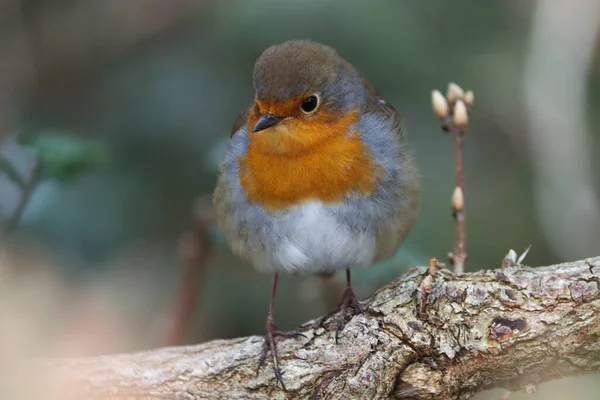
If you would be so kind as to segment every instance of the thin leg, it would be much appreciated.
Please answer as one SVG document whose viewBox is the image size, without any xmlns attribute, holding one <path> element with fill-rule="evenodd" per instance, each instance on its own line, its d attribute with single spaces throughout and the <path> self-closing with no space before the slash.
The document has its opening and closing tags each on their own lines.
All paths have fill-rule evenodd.
<svg viewBox="0 0 600 400">
<path fill-rule="evenodd" d="M 339 316 L 335 325 L 336 328 L 335 333 L 335 341 L 337 345 L 340 331 L 344 328 L 347 321 L 349 321 L 352 316 L 359 314 L 363 311 L 357 298 L 353 291 L 351 281 L 351 274 L 350 269 L 346 269 L 346 276 L 347 286 L 344 292 L 340 303 L 337 308 L 331 311 L 321 318 L 319 322 L 319 325 L 323 326 L 326 320 L 339 311 Z"/>
<path fill-rule="evenodd" d="M 345 326 L 346 322 L 353 316 L 357 314 L 362 313 L 362 309 L 358 300 L 352 288 L 351 278 L 351 274 L 350 269 L 346 269 L 346 273 L 347 287 L 343 294 L 342 299 L 340 306 L 341 318 L 336 329 L 335 336 L 335 340 L 338 344 L 338 339 L 339 333 Z"/>
<path fill-rule="evenodd" d="M 307 337 L 299 332 L 283 332 L 277 331 L 274 321 L 274 305 L 278 279 L 278 273 L 276 272 L 273 277 L 273 281 L 271 294 L 265 330 L 265 339 L 263 349 L 258 362 L 257 371 L 257 375 L 266 358 L 267 354 L 271 352 L 273 364 L 273 368 L 275 376 L 285 391 L 286 389 L 282 378 L 282 374 L 280 369 L 276 346 L 275 337 L 282 337 L 287 338 L 300 336 Z"/>
</svg>

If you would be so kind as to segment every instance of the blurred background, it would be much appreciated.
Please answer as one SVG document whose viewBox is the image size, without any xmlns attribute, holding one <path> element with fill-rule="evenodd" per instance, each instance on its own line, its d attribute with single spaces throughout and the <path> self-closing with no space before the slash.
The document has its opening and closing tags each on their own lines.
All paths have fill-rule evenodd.
<svg viewBox="0 0 600 400">
<path fill-rule="evenodd" d="M 413 265 L 425 265 L 430 257 L 442 259 L 454 246 L 454 228 L 449 201 L 453 186 L 451 139 L 442 133 L 430 107 L 430 93 L 452 81 L 476 93 L 465 150 L 468 270 L 496 268 L 510 247 L 519 252 L 532 245 L 525 264 L 544 265 L 600 255 L 600 116 L 600 4 L 597 0 L 559 1 L 441 2 L 278 0 L 229 1 L 149 0 L 3 0 L 0 4 L 0 209 L 4 224 L 0 244 L 0 353 L 5 355 L 76 356 L 132 351 L 177 343 L 196 343 L 216 339 L 263 333 L 271 280 L 230 254 L 215 224 L 210 198 L 219 164 L 236 116 L 253 98 L 251 76 L 254 62 L 265 48 L 291 38 L 309 38 L 332 46 L 367 75 L 404 118 L 422 175 L 421 217 L 395 258 L 372 269 L 355 272 L 355 286 L 362 299 Z M 286 331 L 327 311 L 342 295 L 342 275 L 327 282 L 312 278 L 281 278 L 275 321 Z M 598 398 L 598 375 L 543 384 L 536 395 L 513 394 L 514 399 Z M 502 390 L 479 394 L 478 399 L 498 399 Z"/>
</svg>

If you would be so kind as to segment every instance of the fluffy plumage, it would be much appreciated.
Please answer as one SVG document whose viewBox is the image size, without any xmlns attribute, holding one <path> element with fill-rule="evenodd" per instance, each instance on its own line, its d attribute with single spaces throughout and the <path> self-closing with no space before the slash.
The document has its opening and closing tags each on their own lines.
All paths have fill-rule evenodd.
<svg viewBox="0 0 600 400">
<path fill-rule="evenodd" d="M 214 195 L 219 225 L 233 251 L 262 271 L 284 270 L 294 274 L 318 273 L 327 274 L 339 269 L 368 266 L 377 261 L 390 257 L 399 247 L 415 218 L 419 197 L 417 173 L 405 143 L 401 123 L 393 107 L 383 100 L 361 73 L 329 47 L 306 41 L 292 41 L 267 49 L 256 63 L 253 80 L 256 93 L 256 102 L 241 114 L 234 126 Z M 265 111 L 265 107 L 279 111 L 282 123 L 259 132 L 251 132 L 251 127 Z M 303 97 L 317 92 L 321 99 L 320 107 L 312 114 L 303 113 L 297 108 Z M 344 119 L 351 113 L 355 113 L 355 119 Z M 360 146 L 348 146 L 355 140 Z"/>
</svg>

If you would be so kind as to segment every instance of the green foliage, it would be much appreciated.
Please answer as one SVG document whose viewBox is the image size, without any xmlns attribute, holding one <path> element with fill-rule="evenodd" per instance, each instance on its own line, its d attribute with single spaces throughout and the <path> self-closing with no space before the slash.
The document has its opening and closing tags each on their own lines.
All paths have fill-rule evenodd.
<svg viewBox="0 0 600 400">
<path fill-rule="evenodd" d="M 56 179 L 63 182 L 74 179 L 74 178 L 87 171 L 107 164 L 110 159 L 108 150 L 104 144 L 99 141 L 71 136 L 64 132 L 44 131 L 39 132 L 31 132 L 24 133 L 19 136 L 19 144 L 26 148 L 34 150 L 43 166 L 42 173 L 42 179 Z"/>
</svg>

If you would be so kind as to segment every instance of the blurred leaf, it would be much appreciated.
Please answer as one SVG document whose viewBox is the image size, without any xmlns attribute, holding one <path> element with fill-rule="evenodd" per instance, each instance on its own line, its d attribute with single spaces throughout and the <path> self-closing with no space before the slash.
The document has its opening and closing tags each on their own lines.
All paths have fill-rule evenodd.
<svg viewBox="0 0 600 400">
<path fill-rule="evenodd" d="M 0 155 L 0 173 L 6 174 L 9 178 L 13 182 L 20 187 L 23 187 L 25 184 L 22 177 L 9 160 L 4 157 Z"/>
<path fill-rule="evenodd" d="M 23 146 L 35 150 L 43 166 L 42 179 L 57 179 L 61 181 L 66 181 L 72 179 L 85 172 L 93 168 L 107 164 L 110 160 L 108 150 L 104 144 L 98 141 L 74 137 L 61 132 L 45 131 L 40 132 L 24 133 L 19 136 L 19 143 Z"/>
</svg>

